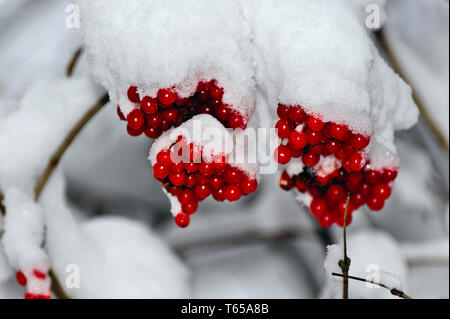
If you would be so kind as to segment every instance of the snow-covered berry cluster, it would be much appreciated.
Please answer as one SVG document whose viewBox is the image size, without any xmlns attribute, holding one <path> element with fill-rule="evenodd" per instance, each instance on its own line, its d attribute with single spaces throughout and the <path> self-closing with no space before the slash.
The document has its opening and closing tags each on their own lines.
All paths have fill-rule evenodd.
<svg viewBox="0 0 450 319">
<path fill-rule="evenodd" d="M 16 274 L 16 280 L 20 286 L 26 287 L 33 281 L 38 282 L 33 286 L 46 286 L 47 277 L 47 273 L 36 268 L 33 268 L 31 272 L 28 275 L 29 278 L 25 275 L 23 271 L 19 270 Z M 28 290 L 25 294 L 25 299 L 51 299 L 50 290 L 49 288 L 47 293 L 35 293 Z"/>
<path fill-rule="evenodd" d="M 174 127 L 178 127 L 182 123 L 189 120 L 196 115 L 203 114 L 208 114 L 216 118 L 227 128 L 237 129 L 238 128 L 245 129 L 247 125 L 247 121 L 243 115 L 229 107 L 227 104 L 223 103 L 224 89 L 218 86 L 216 80 L 212 80 L 208 82 L 199 82 L 196 90 L 194 94 L 187 98 L 182 98 L 172 89 L 168 88 L 160 89 L 155 97 L 145 96 L 141 98 L 137 87 L 131 86 L 128 90 L 127 94 L 128 100 L 136 106 L 126 117 L 122 112 L 119 105 L 117 108 L 118 115 L 120 119 L 127 122 L 127 130 L 129 135 L 134 136 L 139 136 L 143 134 L 152 139 L 157 139 L 165 132 Z"/>
<path fill-rule="evenodd" d="M 175 221 L 178 226 L 183 228 L 188 226 L 190 222 L 190 215 L 194 214 L 198 209 L 199 203 L 211 196 L 218 202 L 228 201 L 233 202 L 237 201 L 243 196 L 249 195 L 255 192 L 258 186 L 257 178 L 251 178 L 242 170 L 229 164 L 226 156 L 222 154 L 218 154 L 212 158 L 208 156 L 202 156 L 202 147 L 193 143 L 189 143 L 186 148 L 186 141 L 180 136 L 175 144 L 168 149 L 161 150 L 157 155 L 156 162 L 153 166 L 153 170 L 155 178 L 163 183 L 164 187 L 168 193 L 177 198 L 181 206 L 181 211 L 176 213 Z M 183 157 L 182 149 L 189 149 L 189 155 Z"/>
<path fill-rule="evenodd" d="M 311 213 L 318 218 L 320 225 L 327 228 L 336 223 L 342 227 L 344 223 L 345 210 L 348 206 L 347 225 L 351 224 L 353 212 L 366 204 L 371 210 L 378 211 L 382 209 L 386 200 L 391 196 L 392 188 L 391 184 L 397 176 L 397 169 L 385 169 L 381 171 L 370 170 L 367 149 L 371 141 L 371 137 L 352 132 L 347 125 L 321 121 L 320 116 L 306 113 L 301 106 L 288 106 L 280 104 L 277 109 L 277 113 L 280 119 L 276 125 L 277 134 L 281 140 L 281 144 L 275 152 L 275 158 L 281 164 L 287 164 L 296 159 L 301 162 L 293 163 L 295 173 L 290 174 L 286 170 L 282 175 L 280 181 L 280 187 L 288 191 L 295 188 L 301 193 L 308 193 L 312 198 L 310 206 Z M 347 195 L 351 193 L 351 198 L 347 206 Z"/>
</svg>

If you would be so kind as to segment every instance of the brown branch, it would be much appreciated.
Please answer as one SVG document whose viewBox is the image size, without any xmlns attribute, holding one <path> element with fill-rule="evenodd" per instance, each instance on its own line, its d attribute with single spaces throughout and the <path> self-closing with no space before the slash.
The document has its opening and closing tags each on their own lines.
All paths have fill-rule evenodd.
<svg viewBox="0 0 450 319">
<path fill-rule="evenodd" d="M 339 267 L 341 268 L 343 275 L 343 299 L 348 299 L 349 297 L 349 285 L 348 281 L 349 275 L 349 271 L 351 264 L 351 259 L 348 257 L 347 252 L 347 225 L 348 209 L 350 202 L 351 194 L 348 194 L 345 212 L 344 217 L 343 236 L 344 246 L 344 260 L 339 261 Z"/>
<path fill-rule="evenodd" d="M 75 53 L 69 63 L 66 69 L 66 75 L 67 77 L 71 77 L 72 76 L 76 66 L 82 53 L 83 53 L 83 49 L 81 46 Z"/>
<path fill-rule="evenodd" d="M 392 289 L 381 283 L 370 280 L 365 279 L 353 276 L 347 275 L 347 278 L 352 280 L 373 284 L 379 286 L 379 287 L 384 288 L 390 291 L 392 295 L 405 299 L 414 299 L 403 292 L 394 288 L 395 289 Z M 333 276 L 338 277 L 344 277 L 344 275 L 336 273 L 332 273 Z"/>
</svg>

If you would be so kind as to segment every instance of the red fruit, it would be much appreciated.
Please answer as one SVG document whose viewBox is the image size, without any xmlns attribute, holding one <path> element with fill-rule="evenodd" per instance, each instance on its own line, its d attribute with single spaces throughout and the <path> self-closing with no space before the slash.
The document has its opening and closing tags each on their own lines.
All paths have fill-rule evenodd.
<svg viewBox="0 0 450 319">
<path fill-rule="evenodd" d="M 185 168 L 185 166 L 183 162 L 179 161 L 175 163 L 172 163 L 170 167 L 171 172 L 175 173 L 179 173 L 184 172 Z"/>
<path fill-rule="evenodd" d="M 158 163 L 154 165 L 153 170 L 154 177 L 158 180 L 161 181 L 165 180 L 169 175 L 170 172 L 169 167 L 163 164 Z"/>
<path fill-rule="evenodd" d="M 351 145 L 356 149 L 360 150 L 365 148 L 369 145 L 370 141 L 370 137 L 367 137 L 360 134 L 356 134 L 358 135 L 352 135 L 351 139 L 350 140 Z"/>
<path fill-rule="evenodd" d="M 176 122 L 179 115 L 178 111 L 174 108 L 169 108 L 165 110 L 164 110 L 162 114 L 163 114 L 163 119 L 170 123 L 174 123 Z"/>
<path fill-rule="evenodd" d="M 160 89 L 157 95 L 159 102 L 164 106 L 169 106 L 176 102 L 177 98 L 177 94 L 172 91 L 173 90 L 167 89 Z"/>
<path fill-rule="evenodd" d="M 184 167 L 188 174 L 196 173 L 198 170 L 199 172 L 199 164 L 195 163 L 186 163 L 185 162 Z"/>
<path fill-rule="evenodd" d="M 339 216 L 344 216 L 347 206 L 347 199 L 343 199 L 342 202 L 341 200 L 337 206 L 337 209 Z M 354 211 L 355 210 L 352 202 L 350 201 L 348 205 L 348 215 L 352 214 Z"/>
<path fill-rule="evenodd" d="M 328 212 L 326 212 L 318 217 L 318 219 L 320 226 L 324 228 L 328 228 L 332 226 L 335 222 L 335 218 L 332 213 Z"/>
<path fill-rule="evenodd" d="M 219 202 L 223 202 L 225 199 L 224 195 L 224 191 L 223 189 L 219 189 L 219 190 L 214 191 L 212 195 L 215 200 Z"/>
<path fill-rule="evenodd" d="M 362 184 L 361 184 L 359 193 L 361 193 L 364 197 L 368 196 L 371 192 L 371 187 L 368 183 L 364 183 Z"/>
<path fill-rule="evenodd" d="M 346 192 L 344 187 L 340 185 L 336 184 L 334 184 L 330 186 L 327 191 L 327 197 L 330 201 L 334 202 L 338 202 L 342 200 L 346 197 Z"/>
<path fill-rule="evenodd" d="M 179 200 L 181 204 L 186 204 L 197 201 L 196 200 L 196 197 L 194 191 L 190 190 L 184 190 L 178 197 Z"/>
<path fill-rule="evenodd" d="M 133 103 L 139 103 L 140 101 L 140 97 L 137 91 L 137 87 L 133 86 L 129 88 L 127 94 L 129 100 Z"/>
<path fill-rule="evenodd" d="M 312 131 L 319 132 L 323 130 L 325 126 L 325 123 L 318 118 L 313 116 L 308 116 L 308 118 L 306 122 L 307 125 Z"/>
<path fill-rule="evenodd" d="M 139 109 L 135 109 L 129 113 L 127 117 L 127 122 L 129 127 L 135 130 L 138 130 L 142 128 L 144 124 L 144 118 L 142 113 Z"/>
<path fill-rule="evenodd" d="M 379 173 L 373 170 L 369 170 L 364 173 L 364 175 L 365 181 L 373 185 L 377 184 L 380 180 L 380 176 Z"/>
<path fill-rule="evenodd" d="M 378 184 L 374 186 L 372 190 L 372 195 L 379 198 L 384 200 L 388 199 L 391 195 L 392 194 L 392 190 L 390 186 L 386 184 Z"/>
<path fill-rule="evenodd" d="M 300 158 L 304 153 L 304 151 L 303 150 L 299 150 L 291 149 L 291 157 L 294 158 Z"/>
<path fill-rule="evenodd" d="M 341 143 L 339 141 L 333 140 L 327 144 L 327 148 L 330 153 L 335 154 L 341 149 Z"/>
<path fill-rule="evenodd" d="M 288 120 L 289 118 L 289 108 L 287 106 L 280 104 L 279 105 L 277 111 L 277 113 L 280 119 L 284 120 Z"/>
<path fill-rule="evenodd" d="M 193 175 L 188 175 L 186 179 L 185 186 L 189 188 L 193 188 L 197 183 L 197 180 L 195 176 Z"/>
<path fill-rule="evenodd" d="M 161 114 L 153 114 L 155 115 L 146 116 L 147 123 L 149 127 L 155 128 L 159 128 L 162 126 L 163 118 Z"/>
<path fill-rule="evenodd" d="M 182 172 L 173 172 L 169 174 L 169 179 L 171 183 L 175 186 L 183 186 L 185 182 L 187 177 L 186 173 Z"/>
<path fill-rule="evenodd" d="M 231 116 L 231 112 L 229 108 L 225 105 L 223 104 L 219 104 L 215 109 L 217 117 L 221 120 L 223 121 L 227 121 L 229 120 Z"/>
<path fill-rule="evenodd" d="M 176 225 L 180 227 L 180 228 L 184 228 L 188 227 L 190 223 L 190 219 L 189 215 L 188 215 L 184 213 L 179 213 L 175 218 Z"/>
<path fill-rule="evenodd" d="M 209 163 L 202 162 L 200 165 L 199 170 L 205 177 L 211 177 L 215 172 L 215 168 L 213 164 L 209 164 Z"/>
<path fill-rule="evenodd" d="M 226 159 L 227 158 L 223 155 L 219 156 L 216 156 L 213 160 L 213 166 L 214 166 L 216 170 L 222 170 L 226 168 L 227 166 Z"/>
<path fill-rule="evenodd" d="M 298 106 L 294 106 L 289 109 L 289 120 L 293 122 L 300 123 L 304 121 L 307 117 L 306 113 L 304 112 L 302 108 Z"/>
<path fill-rule="evenodd" d="M 329 123 L 329 132 L 330 136 L 334 138 L 339 140 L 343 140 L 349 130 L 347 126 L 345 125 L 340 125 L 335 123 L 331 123 L 330 125 Z"/>
<path fill-rule="evenodd" d="M 304 148 L 305 148 L 308 143 L 308 137 L 306 133 L 302 133 L 295 131 L 294 131 L 290 133 L 289 140 L 289 145 L 295 150 L 300 150 Z"/>
<path fill-rule="evenodd" d="M 355 184 L 348 180 L 345 183 L 345 187 L 347 191 L 348 192 L 355 193 L 359 191 L 360 190 L 360 186 L 359 184 Z"/>
<path fill-rule="evenodd" d="M 313 131 L 311 130 L 307 130 L 306 133 L 308 137 L 308 143 L 312 145 L 315 145 L 321 143 L 322 137 L 323 137 L 322 133 Z"/>
<path fill-rule="evenodd" d="M 184 213 L 188 215 L 192 215 L 195 214 L 198 209 L 199 204 L 198 203 L 197 201 L 193 201 L 193 202 L 186 203 L 182 205 L 182 209 Z"/>
<path fill-rule="evenodd" d="M 280 145 L 276 150 L 274 156 L 275 154 L 275 160 L 280 164 L 286 164 L 290 161 L 292 156 L 291 151 L 287 146 Z"/>
<path fill-rule="evenodd" d="M 344 150 L 345 149 L 340 148 L 342 149 L 339 149 L 337 153 L 335 153 L 336 158 L 342 161 L 345 161 L 343 160 L 347 159 L 347 155 Z"/>
<path fill-rule="evenodd" d="M 133 137 L 137 137 L 141 135 L 144 131 L 144 127 L 140 128 L 141 129 L 136 130 L 128 126 L 127 127 L 127 131 L 129 135 Z"/>
<path fill-rule="evenodd" d="M 330 181 L 330 176 L 319 176 L 317 175 L 315 179 L 316 183 L 322 187 L 326 186 Z"/>
<path fill-rule="evenodd" d="M 322 154 L 324 150 L 324 146 L 320 144 L 316 145 L 314 145 L 309 148 L 309 152 L 307 153 L 312 154 L 320 155 Z"/>
<path fill-rule="evenodd" d="M 209 185 L 197 185 L 195 188 L 195 192 L 196 196 L 199 201 L 202 201 L 211 195 L 212 193 L 211 189 Z"/>
<path fill-rule="evenodd" d="M 224 188 L 224 195 L 225 199 L 231 202 L 237 201 L 241 198 L 242 194 L 241 189 L 236 185 L 229 185 Z"/>
<path fill-rule="evenodd" d="M 294 186 L 293 180 L 289 175 L 287 172 L 283 172 L 280 178 L 279 186 L 283 189 L 283 190 L 288 191 L 292 190 Z"/>
<path fill-rule="evenodd" d="M 366 202 L 368 207 L 372 210 L 375 211 L 380 211 L 384 208 L 384 204 L 386 202 L 382 199 L 378 197 L 374 196 L 370 196 L 367 200 Z"/>
<path fill-rule="evenodd" d="M 307 182 L 299 179 L 298 178 L 295 182 L 295 186 L 299 192 L 304 193 L 307 191 L 308 187 Z"/>
<path fill-rule="evenodd" d="M 365 199 L 363 195 L 359 193 L 355 193 L 351 195 L 351 198 L 352 204 L 355 209 L 355 210 L 361 207 L 365 204 Z"/>
<path fill-rule="evenodd" d="M 320 216 L 326 214 L 328 210 L 327 203 L 324 199 L 320 198 L 316 198 L 311 202 L 310 209 L 311 213 L 315 216 Z"/>
<path fill-rule="evenodd" d="M 172 162 L 171 158 L 171 154 L 170 150 L 163 150 L 158 153 L 157 158 L 156 158 L 158 163 L 169 166 Z"/>
<path fill-rule="evenodd" d="M 382 174 L 382 178 L 385 183 L 388 183 L 395 180 L 396 179 L 398 175 L 398 171 L 394 170 L 384 170 Z"/>
<path fill-rule="evenodd" d="M 229 184 L 237 184 L 241 181 L 242 177 L 243 176 L 241 171 L 238 168 L 234 167 L 229 167 L 225 172 L 224 177 L 224 181 Z"/>
<path fill-rule="evenodd" d="M 366 164 L 366 159 L 359 153 L 354 153 L 348 158 L 349 164 L 349 168 L 350 166 L 351 171 L 357 172 L 362 170 Z"/>
<path fill-rule="evenodd" d="M 344 220 L 345 214 L 343 215 L 338 216 L 336 222 L 340 227 L 344 227 Z M 346 227 L 350 226 L 353 220 L 353 216 L 350 212 L 347 216 L 345 225 Z"/>
<path fill-rule="evenodd" d="M 230 128 L 235 129 L 245 129 L 246 127 L 246 125 L 243 118 L 240 114 L 232 114 L 229 120 L 229 124 Z"/>
<path fill-rule="evenodd" d="M 281 138 L 289 138 L 290 134 L 291 134 L 292 130 L 291 126 L 289 122 L 285 120 L 279 120 L 276 125 L 275 128 L 277 132 L 277 135 Z"/>
<path fill-rule="evenodd" d="M 217 85 L 213 85 L 209 90 L 209 96 L 210 96 L 212 100 L 222 100 L 224 94 L 224 90 L 223 89 L 218 87 Z"/>
<path fill-rule="evenodd" d="M 123 113 L 120 108 L 120 106 L 117 106 L 117 113 L 121 121 L 126 121 L 126 119 Z"/>
<path fill-rule="evenodd" d="M 212 188 L 212 189 L 217 190 L 222 188 L 224 183 L 223 182 L 222 178 L 218 177 L 219 176 L 215 176 L 211 178 L 209 184 Z"/>
<path fill-rule="evenodd" d="M 181 187 L 173 186 L 169 186 L 168 189 L 169 193 L 176 197 L 180 196 L 182 194 L 183 190 L 183 188 Z"/>
<path fill-rule="evenodd" d="M 23 272 L 20 270 L 18 271 L 17 271 L 16 275 L 16 279 L 19 285 L 25 287 L 27 284 L 27 279 Z"/>
<path fill-rule="evenodd" d="M 354 172 L 356 173 L 352 173 L 347 176 L 348 181 L 356 185 L 360 184 L 363 180 L 364 179 L 364 175 L 360 172 Z"/>
<path fill-rule="evenodd" d="M 194 176 L 196 177 L 197 184 L 202 185 L 208 185 L 210 180 L 206 177 L 200 173 L 198 173 Z"/>
<path fill-rule="evenodd" d="M 161 129 L 157 128 L 147 127 L 144 131 L 145 135 L 150 138 L 152 139 L 156 139 L 160 137 L 162 134 L 162 133 Z"/>
<path fill-rule="evenodd" d="M 43 272 L 38 269 L 33 269 L 33 275 L 37 278 L 43 280 L 45 280 L 47 276 L 46 273 Z"/>
<path fill-rule="evenodd" d="M 258 186 L 258 183 L 256 179 L 250 179 L 249 177 L 245 176 L 242 180 L 240 184 L 241 192 L 242 190 L 243 195 L 247 195 L 251 194 L 255 192 Z"/>
<path fill-rule="evenodd" d="M 155 114 L 158 110 L 158 104 L 156 100 L 156 99 L 147 96 L 145 97 L 144 97 L 141 103 L 141 111 L 147 114 Z"/>
<path fill-rule="evenodd" d="M 306 154 L 308 155 L 303 155 L 302 160 L 304 165 L 308 167 L 313 167 L 319 163 L 320 159 L 320 155 L 314 154 Z"/>
</svg>

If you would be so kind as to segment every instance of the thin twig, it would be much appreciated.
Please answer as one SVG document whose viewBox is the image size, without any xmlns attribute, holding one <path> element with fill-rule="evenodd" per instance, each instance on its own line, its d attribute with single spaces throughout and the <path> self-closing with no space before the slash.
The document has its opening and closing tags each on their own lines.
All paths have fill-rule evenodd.
<svg viewBox="0 0 450 319">
<path fill-rule="evenodd" d="M 394 295 L 404 299 L 414 299 L 403 292 L 397 289 L 392 289 L 381 283 L 373 281 L 374 280 L 369 280 L 353 276 L 347 275 L 347 278 L 353 280 L 372 284 L 376 285 L 382 288 L 384 288 L 388 290 Z M 332 273 L 333 276 L 340 277 L 344 278 L 344 275 L 336 273 Z"/>
<path fill-rule="evenodd" d="M 81 46 L 75 53 L 69 63 L 66 69 L 66 75 L 67 77 L 71 77 L 73 74 L 75 68 L 83 51 L 83 49 Z"/>
<path fill-rule="evenodd" d="M 339 261 L 339 265 L 342 270 L 343 274 L 343 299 L 348 299 L 349 297 L 349 289 L 348 278 L 349 271 L 351 264 L 351 259 L 348 257 L 347 252 L 347 223 L 348 209 L 350 202 L 351 194 L 348 194 L 346 205 L 346 207 L 344 217 L 343 235 L 344 247 L 344 260 Z"/>
</svg>

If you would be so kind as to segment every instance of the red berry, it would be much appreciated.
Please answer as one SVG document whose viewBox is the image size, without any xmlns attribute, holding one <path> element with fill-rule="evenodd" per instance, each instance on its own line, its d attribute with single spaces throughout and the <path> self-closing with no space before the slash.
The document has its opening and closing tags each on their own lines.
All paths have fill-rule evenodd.
<svg viewBox="0 0 450 319">
<path fill-rule="evenodd" d="M 170 123 L 174 123 L 176 122 L 179 115 L 178 111 L 174 108 L 169 108 L 165 110 L 164 110 L 162 114 L 163 114 L 163 119 Z"/>
<path fill-rule="evenodd" d="M 364 197 L 368 196 L 371 192 L 371 186 L 367 183 L 362 183 L 360 187 L 360 191 L 359 191 Z"/>
<path fill-rule="evenodd" d="M 384 200 L 378 197 L 374 196 L 370 196 L 367 200 L 366 202 L 368 207 L 372 210 L 375 211 L 381 211 L 384 207 Z"/>
<path fill-rule="evenodd" d="M 156 158 L 158 163 L 169 166 L 172 162 L 171 158 L 171 154 L 170 150 L 163 150 L 158 153 L 157 158 Z"/>
<path fill-rule="evenodd" d="M 294 106 L 289 109 L 289 120 L 293 122 L 300 123 L 304 121 L 307 117 L 306 113 L 304 112 L 302 108 L 298 106 Z"/>
<path fill-rule="evenodd" d="M 209 185 L 200 185 L 202 184 L 195 186 L 195 192 L 196 196 L 199 201 L 202 201 L 211 195 L 212 193 L 211 189 Z"/>
<path fill-rule="evenodd" d="M 277 111 L 277 113 L 280 119 L 284 120 L 288 120 L 289 118 L 289 108 L 287 106 L 280 104 L 279 105 Z"/>
<path fill-rule="evenodd" d="M 359 153 L 354 153 L 348 158 L 351 171 L 357 172 L 362 170 L 366 164 L 366 159 Z"/>
<path fill-rule="evenodd" d="M 245 176 L 242 180 L 240 186 L 243 195 L 247 195 L 251 194 L 255 192 L 258 186 L 258 183 L 256 179 L 250 179 L 249 177 Z"/>
<path fill-rule="evenodd" d="M 127 94 L 129 100 L 133 103 L 139 103 L 140 101 L 140 97 L 137 91 L 137 87 L 133 86 L 129 88 Z"/>
<path fill-rule="evenodd" d="M 334 184 L 330 186 L 327 191 L 327 197 L 330 201 L 337 202 L 341 201 L 342 200 L 346 197 L 346 192 L 344 187 L 340 185 L 336 184 Z"/>
<path fill-rule="evenodd" d="M 179 161 L 176 162 L 171 164 L 170 169 L 171 172 L 175 173 L 179 173 L 184 172 L 185 168 L 185 166 L 183 162 Z"/>
<path fill-rule="evenodd" d="M 229 120 L 231 116 L 231 112 L 229 108 L 225 105 L 223 104 L 219 104 L 215 109 L 217 117 L 221 120 L 223 121 L 227 121 Z"/>
<path fill-rule="evenodd" d="M 189 202 L 182 205 L 182 209 L 185 214 L 189 215 L 193 215 L 198 209 L 199 204 L 198 203 L 197 201 L 191 201 L 193 202 Z"/>
<path fill-rule="evenodd" d="M 390 186 L 386 184 L 378 184 L 374 186 L 372 190 L 372 195 L 379 198 L 384 200 L 388 199 L 391 195 L 392 194 L 392 190 Z"/>
<path fill-rule="evenodd" d="M 306 133 L 308 136 L 308 143 L 312 145 L 320 144 L 323 136 L 321 132 L 316 132 L 311 130 L 307 130 Z"/>
<path fill-rule="evenodd" d="M 306 123 L 307 125 L 312 131 L 319 132 L 323 130 L 325 126 L 325 123 L 318 118 L 313 116 L 308 116 L 307 122 Z"/>
<path fill-rule="evenodd" d="M 345 149 L 340 148 L 342 149 L 339 149 L 337 153 L 335 153 L 336 158 L 342 161 L 345 161 L 343 160 L 347 159 L 347 155 L 344 150 Z"/>
<path fill-rule="evenodd" d="M 241 171 L 237 168 L 235 167 L 231 167 L 227 169 L 224 175 L 224 181 L 229 184 L 237 184 L 241 181 L 242 177 L 243 176 Z"/>
<path fill-rule="evenodd" d="M 370 141 L 370 137 L 367 137 L 360 134 L 356 134 L 358 135 L 352 135 L 351 139 L 350 140 L 351 145 L 356 149 L 360 150 L 365 148 L 369 145 Z"/>
<path fill-rule="evenodd" d="M 200 173 L 199 173 L 195 174 L 196 179 L 197 183 L 197 184 L 202 185 L 208 185 L 210 180 L 206 177 Z"/>
<path fill-rule="evenodd" d="M 149 127 L 156 128 L 160 128 L 163 120 L 163 118 L 161 114 L 153 114 L 155 115 L 146 116 L 146 119 Z"/>
<path fill-rule="evenodd" d="M 292 190 L 294 186 L 293 180 L 289 175 L 287 172 L 283 172 L 280 178 L 279 186 L 283 189 L 283 190 L 288 191 Z"/>
<path fill-rule="evenodd" d="M 209 163 L 202 162 L 200 165 L 199 169 L 202 174 L 206 177 L 211 177 L 215 172 L 215 168 L 213 164 L 209 164 Z"/>
<path fill-rule="evenodd" d="M 169 179 L 171 183 L 175 186 L 183 186 L 185 182 L 187 177 L 186 173 L 182 172 L 173 172 L 169 174 Z"/>
<path fill-rule="evenodd" d="M 176 197 L 180 196 L 182 194 L 183 190 L 183 188 L 182 187 L 174 186 L 169 186 L 168 189 L 169 193 Z"/>
<path fill-rule="evenodd" d="M 226 168 L 227 167 L 226 158 L 224 155 L 219 155 L 221 156 L 216 156 L 213 160 L 213 166 L 214 166 L 216 170 L 222 170 Z"/>
<path fill-rule="evenodd" d="M 315 216 L 319 216 L 327 213 L 328 209 L 327 204 L 325 200 L 321 198 L 316 198 L 311 202 L 310 209 L 311 213 Z"/>
<path fill-rule="evenodd" d="M 355 209 L 355 210 L 361 207 L 365 204 L 365 199 L 363 195 L 359 193 L 355 193 L 351 195 L 351 198 L 352 204 Z"/>
<path fill-rule="evenodd" d="M 348 181 L 356 185 L 360 184 L 363 180 L 364 179 L 364 175 L 360 172 L 354 172 L 356 173 L 352 173 L 347 176 Z"/>
<path fill-rule="evenodd" d="M 300 158 L 304 153 L 304 151 L 303 150 L 299 150 L 291 149 L 291 157 L 294 158 Z"/>
<path fill-rule="evenodd" d="M 127 126 L 127 131 L 129 135 L 133 137 L 137 137 L 141 135 L 144 131 L 144 127 L 141 128 L 137 130 L 132 128 L 129 126 Z"/>
<path fill-rule="evenodd" d="M 334 138 L 339 140 L 343 140 L 349 130 L 347 126 L 345 125 L 340 125 L 335 123 L 331 123 L 330 125 L 329 123 L 329 130 L 330 136 Z"/>
<path fill-rule="evenodd" d="M 214 190 L 217 190 L 222 188 L 224 183 L 223 182 L 222 178 L 219 177 L 219 176 L 215 176 L 211 178 L 209 184 Z"/>
<path fill-rule="evenodd" d="M 308 153 L 311 154 L 321 155 L 322 154 L 324 150 L 324 146 L 320 144 L 316 145 L 314 145 L 310 147 Z"/>
<path fill-rule="evenodd" d="M 224 94 L 224 90 L 215 85 L 213 85 L 209 90 L 209 96 L 210 96 L 212 100 L 222 100 Z"/>
<path fill-rule="evenodd" d="M 287 146 L 280 145 L 276 150 L 274 156 L 275 154 L 275 160 L 280 164 L 286 164 L 290 161 L 292 156 L 291 151 Z"/>
<path fill-rule="evenodd" d="M 308 137 L 306 133 L 302 133 L 295 131 L 294 131 L 290 133 L 289 140 L 289 145 L 295 150 L 299 150 L 305 148 L 308 143 Z"/>
<path fill-rule="evenodd" d="M 161 129 L 157 128 L 147 127 L 144 131 L 145 135 L 151 139 L 155 139 L 159 138 L 162 134 L 162 133 Z"/>
<path fill-rule="evenodd" d="M 230 128 L 235 129 L 245 129 L 246 127 L 246 125 L 243 118 L 240 114 L 236 114 L 236 113 L 230 116 L 229 123 Z"/>
<path fill-rule="evenodd" d="M 277 135 L 281 138 L 289 138 L 290 134 L 291 134 L 292 130 L 291 126 L 289 122 L 285 120 L 279 120 L 276 125 L 275 128 L 277 132 Z"/>
<path fill-rule="evenodd" d="M 388 183 L 395 180 L 396 179 L 398 175 L 398 171 L 394 170 L 384 170 L 382 174 L 382 178 L 385 183 Z"/>
<path fill-rule="evenodd" d="M 135 109 L 129 113 L 127 117 L 127 122 L 129 127 L 135 130 L 138 130 L 142 128 L 144 124 L 144 118 L 142 113 L 139 109 Z"/>
<path fill-rule="evenodd" d="M 161 181 L 165 180 L 168 176 L 170 172 L 169 167 L 163 164 L 162 164 L 159 163 L 154 165 L 153 170 L 154 176 L 157 180 Z"/>
<path fill-rule="evenodd" d="M 224 191 L 223 189 L 219 189 L 219 190 L 214 191 L 212 195 L 215 200 L 219 202 L 223 202 L 225 199 L 224 195 Z"/>
<path fill-rule="evenodd" d="M 224 188 L 224 195 L 225 199 L 231 202 L 237 201 L 241 198 L 242 194 L 241 189 L 236 185 L 229 185 Z"/>
<path fill-rule="evenodd" d="M 47 276 L 46 273 L 43 272 L 38 269 L 33 269 L 33 275 L 37 278 L 43 280 L 45 280 Z"/>
<path fill-rule="evenodd" d="M 123 113 L 120 108 L 120 106 L 117 106 L 117 113 L 121 121 L 126 121 L 126 119 Z"/>
<path fill-rule="evenodd" d="M 343 215 L 338 216 L 336 222 L 340 227 L 344 227 L 344 220 L 345 214 Z M 347 216 L 345 224 L 346 227 L 350 226 L 353 220 L 353 216 L 350 212 Z"/>
<path fill-rule="evenodd" d="M 324 228 L 328 228 L 332 226 L 335 222 L 335 218 L 332 213 L 328 212 L 326 212 L 326 213 L 319 216 L 318 219 L 320 226 Z"/>
<path fill-rule="evenodd" d="M 304 193 L 307 191 L 308 187 L 307 182 L 299 179 L 298 178 L 295 182 L 295 186 L 299 192 Z"/>
<path fill-rule="evenodd" d="M 17 271 L 16 275 L 16 279 L 19 285 L 25 287 L 27 284 L 27 279 L 23 272 L 20 270 L 18 271 Z"/>
<path fill-rule="evenodd" d="M 178 227 L 179 226 L 181 228 L 185 228 L 189 226 L 190 222 L 190 216 L 184 213 L 180 213 L 175 217 L 175 221 Z"/>
<path fill-rule="evenodd" d="M 186 204 L 197 201 L 196 200 L 196 197 L 194 191 L 190 190 L 184 190 L 178 197 L 179 200 L 181 204 Z"/>
<path fill-rule="evenodd" d="M 199 172 L 199 164 L 195 163 L 185 163 L 184 167 L 187 172 L 187 173 L 192 174 L 197 172 L 198 170 Z"/>
<path fill-rule="evenodd" d="M 195 176 L 193 175 L 188 175 L 186 179 L 185 186 L 189 188 L 193 188 L 197 183 L 197 180 Z"/>
<path fill-rule="evenodd" d="M 330 153 L 335 154 L 341 149 L 341 143 L 339 141 L 333 140 L 327 144 L 327 148 Z"/>
<path fill-rule="evenodd" d="M 147 96 L 145 97 L 144 97 L 141 103 L 141 110 L 146 114 L 155 114 L 158 110 L 158 104 L 156 100 L 156 99 Z"/>
<path fill-rule="evenodd" d="M 319 163 L 320 159 L 320 155 L 314 154 L 306 154 L 308 155 L 303 155 L 302 160 L 304 165 L 308 167 L 313 167 Z"/>
<path fill-rule="evenodd" d="M 167 89 L 160 89 L 157 95 L 159 102 L 164 106 L 169 106 L 176 102 L 177 98 L 177 94 L 172 91 L 173 90 Z"/>
<path fill-rule="evenodd" d="M 347 208 L 347 199 L 342 199 L 337 206 L 337 209 L 339 216 L 344 216 Z M 352 214 L 354 211 L 355 210 L 352 202 L 350 201 L 348 205 L 348 215 Z"/>
<path fill-rule="evenodd" d="M 379 173 L 373 170 L 369 170 L 364 173 L 364 177 L 365 181 L 373 185 L 377 184 L 380 180 L 380 176 Z"/>
</svg>

